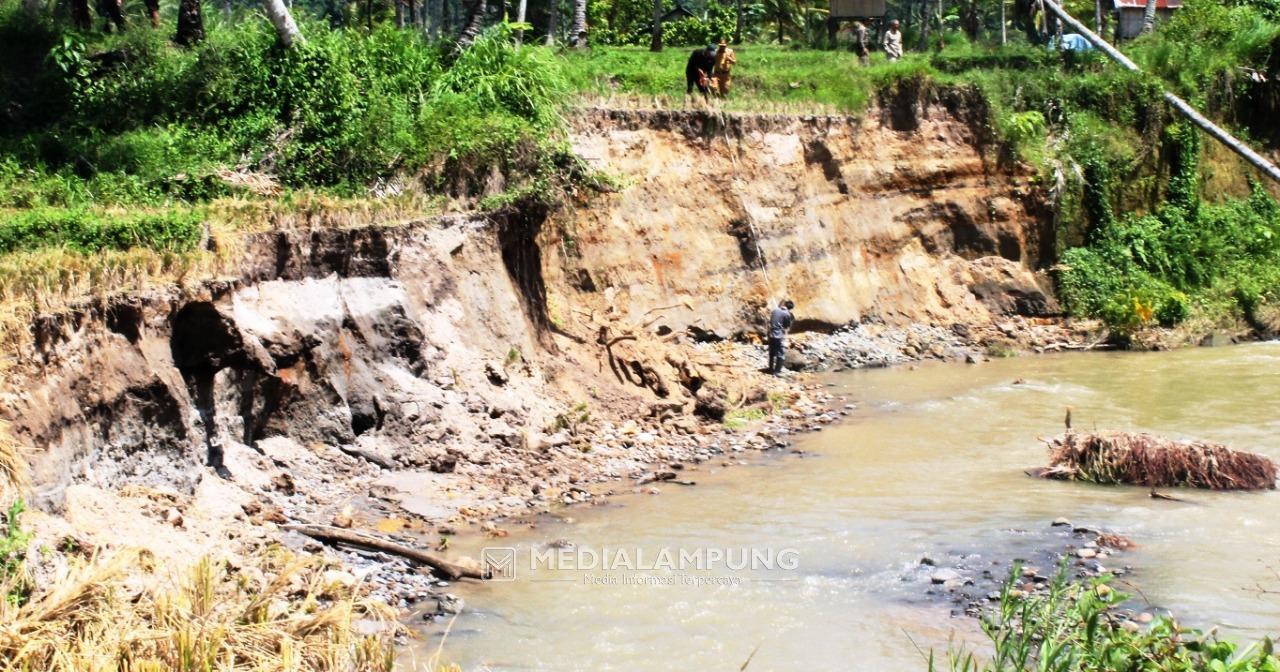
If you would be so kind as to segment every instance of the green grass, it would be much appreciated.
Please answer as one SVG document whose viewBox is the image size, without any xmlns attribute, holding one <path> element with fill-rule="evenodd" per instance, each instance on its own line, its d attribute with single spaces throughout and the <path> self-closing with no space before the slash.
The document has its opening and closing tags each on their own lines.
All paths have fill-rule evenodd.
<svg viewBox="0 0 1280 672">
<path fill-rule="evenodd" d="M 745 45 L 735 48 L 739 65 L 733 70 L 733 88 L 730 96 L 720 103 L 721 107 L 734 110 L 858 114 L 865 111 L 880 88 L 898 80 L 935 74 L 928 57 L 911 55 L 896 63 L 886 62 L 881 54 L 875 54 L 869 67 L 860 66 L 855 55 L 846 51 L 797 50 L 767 45 Z M 685 64 L 693 48 L 671 47 L 657 54 L 640 47 L 609 47 L 564 54 L 564 67 L 569 84 L 587 102 L 633 103 L 648 106 L 658 103 L 665 107 L 685 105 Z M 695 90 L 696 101 L 701 102 L 701 95 Z"/>
<path fill-rule="evenodd" d="M 144 247 L 162 251 L 191 252 L 203 237 L 203 215 L 199 211 L 177 210 L 159 214 L 122 215 L 108 216 L 84 211 L 42 208 L 20 212 L 0 222 L 0 253 L 27 251 L 43 247 L 60 247 L 86 254 L 107 250 L 126 250 L 136 247 Z"/>
<path fill-rule="evenodd" d="M 1126 628 L 1112 617 L 1112 609 L 1131 598 L 1111 588 L 1110 577 L 1089 581 L 1068 581 L 1065 563 L 1045 594 L 1024 595 L 1013 588 L 1021 569 L 1016 566 L 996 608 L 982 617 L 982 627 L 991 651 L 989 658 L 962 648 L 954 648 L 940 661 L 930 652 L 927 662 L 929 671 L 944 669 L 953 672 L 1215 672 L 1273 672 L 1280 669 L 1280 659 L 1275 656 L 1270 638 L 1242 648 L 1233 642 L 1219 639 L 1213 632 L 1206 633 L 1182 627 L 1170 617 L 1160 617 L 1149 625 Z"/>
<path fill-rule="evenodd" d="M 723 425 L 726 429 L 735 430 L 743 428 L 753 422 L 761 420 L 769 416 L 764 409 L 752 407 L 748 408 L 733 409 L 726 413 L 723 421 Z"/>
</svg>

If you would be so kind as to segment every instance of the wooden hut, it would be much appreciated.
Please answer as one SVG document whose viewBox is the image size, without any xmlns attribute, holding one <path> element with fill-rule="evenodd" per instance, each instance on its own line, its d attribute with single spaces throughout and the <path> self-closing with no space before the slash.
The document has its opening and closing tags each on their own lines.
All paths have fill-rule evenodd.
<svg viewBox="0 0 1280 672">
<path fill-rule="evenodd" d="M 1141 34 L 1143 25 L 1146 0 L 1104 0 L 1104 8 L 1109 9 L 1116 15 L 1116 32 L 1115 36 L 1117 40 L 1131 39 Z M 1183 6 L 1183 0 L 1157 0 L 1157 21 L 1167 20 L 1174 12 Z"/>
</svg>

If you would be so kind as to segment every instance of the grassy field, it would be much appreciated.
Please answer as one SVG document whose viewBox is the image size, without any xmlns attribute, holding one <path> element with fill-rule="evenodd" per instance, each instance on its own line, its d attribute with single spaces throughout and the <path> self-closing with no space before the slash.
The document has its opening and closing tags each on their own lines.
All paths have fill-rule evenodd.
<svg viewBox="0 0 1280 672">
<path fill-rule="evenodd" d="M 891 64 L 879 52 L 872 57 L 870 66 L 861 66 L 853 52 L 798 50 L 769 45 L 745 45 L 735 48 L 739 63 L 733 72 L 733 87 L 730 97 L 715 101 L 717 108 L 742 111 L 765 112 L 858 114 L 864 112 L 878 89 L 900 79 L 937 74 L 926 55 L 913 55 Z M 581 52 L 564 52 L 563 62 L 566 78 L 581 104 L 614 106 L 677 107 L 702 104 L 702 95 L 685 96 L 685 64 L 693 48 L 674 47 L 655 54 L 642 47 L 610 47 Z"/>
</svg>

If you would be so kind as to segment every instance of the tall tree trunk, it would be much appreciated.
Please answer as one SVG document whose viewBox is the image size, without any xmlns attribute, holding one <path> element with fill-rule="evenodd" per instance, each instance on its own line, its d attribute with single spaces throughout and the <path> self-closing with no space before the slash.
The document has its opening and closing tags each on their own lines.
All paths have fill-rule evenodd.
<svg viewBox="0 0 1280 672">
<path fill-rule="evenodd" d="M 203 40 L 205 36 L 202 18 L 202 5 L 201 0 L 180 0 L 178 9 L 177 26 L 175 41 L 179 44 L 185 46 L 191 46 Z"/>
<path fill-rule="evenodd" d="M 519 0 L 517 7 L 517 23 L 522 24 L 526 23 L 527 7 L 527 0 Z M 524 31 L 522 27 L 516 34 L 517 43 L 522 43 Z"/>
<path fill-rule="evenodd" d="M 73 25 L 80 30 L 88 30 L 92 28 L 92 15 L 87 0 L 71 0 L 71 12 Z"/>
<path fill-rule="evenodd" d="M 487 0 L 473 0 L 468 8 L 468 14 L 466 23 L 458 39 L 458 43 L 463 46 L 471 44 L 479 35 L 483 29 L 484 20 L 487 9 Z"/>
<path fill-rule="evenodd" d="M 1157 0 L 1146 0 L 1146 4 L 1144 9 L 1142 33 L 1144 35 L 1149 34 L 1154 31 L 1157 6 Z"/>
<path fill-rule="evenodd" d="M 122 0 L 103 0 L 99 6 L 106 14 L 111 23 L 118 31 L 122 31 L 126 28 L 126 23 L 122 4 Z"/>
<path fill-rule="evenodd" d="M 931 25 L 929 5 L 930 0 L 922 0 L 921 7 L 921 28 L 919 46 L 919 51 L 927 51 Z"/>
<path fill-rule="evenodd" d="M 735 45 L 741 44 L 744 22 L 744 9 L 743 0 L 735 0 L 735 26 L 732 40 Z"/>
<path fill-rule="evenodd" d="M 224 20 L 229 23 L 232 19 L 232 15 L 233 9 L 231 0 L 223 0 L 222 5 L 222 11 Z M 158 12 L 157 14 L 157 21 L 158 19 Z"/>
<path fill-rule="evenodd" d="M 283 0 L 264 0 L 265 9 L 276 31 L 279 41 L 287 48 L 305 41 L 296 24 L 289 10 L 285 5 Z"/>
<path fill-rule="evenodd" d="M 43 2 L 40 0 L 23 0 L 22 3 L 23 10 L 30 15 L 38 15 L 41 11 L 43 7 Z"/>
<path fill-rule="evenodd" d="M 571 43 L 574 49 L 584 49 L 587 45 L 587 0 L 574 0 L 574 17 L 571 38 Z"/>
<path fill-rule="evenodd" d="M 651 33 L 650 52 L 661 52 L 663 49 L 663 26 L 662 22 L 663 8 L 662 0 L 653 0 L 653 21 L 651 29 Z"/>
<path fill-rule="evenodd" d="M 398 29 L 402 29 L 405 27 L 406 15 L 405 8 L 403 0 L 394 0 L 395 24 Z"/>
<path fill-rule="evenodd" d="M 373 28 L 373 0 L 366 0 L 365 8 L 367 27 L 371 32 Z"/>
<path fill-rule="evenodd" d="M 160 13 L 159 0 L 145 0 L 145 5 L 148 19 L 152 27 L 155 28 L 159 27 L 160 23 Z"/>
<path fill-rule="evenodd" d="M 1000 0 L 1000 12 L 1001 34 L 1001 45 L 1007 45 L 1007 29 L 1006 8 L 1007 0 Z"/>
<path fill-rule="evenodd" d="M 1095 0 L 1095 6 L 1094 10 L 1095 18 L 1095 29 L 1097 33 L 1101 35 L 1104 31 L 1103 22 L 1103 17 L 1102 0 Z"/>
</svg>

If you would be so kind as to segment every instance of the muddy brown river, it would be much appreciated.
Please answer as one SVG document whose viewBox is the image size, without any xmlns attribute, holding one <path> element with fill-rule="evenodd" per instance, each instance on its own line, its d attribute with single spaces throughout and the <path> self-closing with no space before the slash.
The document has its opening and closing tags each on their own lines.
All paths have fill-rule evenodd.
<svg viewBox="0 0 1280 672">
<path fill-rule="evenodd" d="M 811 457 L 780 456 L 725 470 L 708 465 L 687 474 L 697 487 L 663 486 L 661 496 L 628 496 L 609 506 L 565 511 L 573 522 L 548 522 L 487 545 L 516 548 L 514 581 L 451 587 L 466 600 L 467 610 L 453 625 L 442 656 L 470 670 L 736 670 L 755 652 L 749 670 L 924 670 L 917 647 L 946 649 L 948 638 L 975 639 L 975 622 L 936 595 L 918 565 L 921 556 L 976 566 L 1007 560 L 1041 543 L 1054 544 L 1048 525 L 1054 518 L 1128 535 L 1141 547 L 1107 562 L 1134 568 L 1128 576 L 1154 608 L 1169 609 L 1199 627 L 1218 625 L 1233 636 L 1252 639 L 1280 631 L 1280 597 L 1248 590 L 1259 583 L 1280 591 L 1280 525 L 1277 494 L 1181 492 L 1187 503 L 1152 500 L 1144 489 L 1051 482 L 1028 478 L 1022 471 L 1047 460 L 1039 437 L 1061 432 L 1065 407 L 1072 407 L 1076 428 L 1147 430 L 1178 437 L 1211 439 L 1280 459 L 1280 343 L 1144 354 L 1067 354 L 997 360 L 975 366 L 936 364 L 831 375 L 826 381 L 857 406 L 844 423 L 797 442 Z M 434 651 L 442 627 L 424 626 L 420 651 Z M 572 542 L 573 548 L 547 549 L 557 538 Z M 727 560 L 707 562 L 718 551 Z"/>
</svg>

